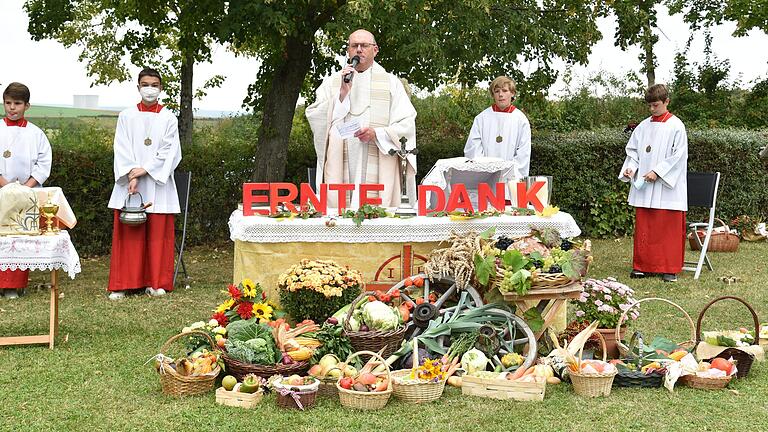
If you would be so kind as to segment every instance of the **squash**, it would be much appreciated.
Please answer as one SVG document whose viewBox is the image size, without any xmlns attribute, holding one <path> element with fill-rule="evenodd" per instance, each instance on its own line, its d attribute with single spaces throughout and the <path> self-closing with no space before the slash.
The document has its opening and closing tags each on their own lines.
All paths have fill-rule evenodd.
<svg viewBox="0 0 768 432">
<path fill-rule="evenodd" d="M 533 374 L 536 376 L 546 378 L 554 377 L 554 372 L 550 365 L 546 365 L 541 364 L 534 366 L 534 370 Z"/>
</svg>

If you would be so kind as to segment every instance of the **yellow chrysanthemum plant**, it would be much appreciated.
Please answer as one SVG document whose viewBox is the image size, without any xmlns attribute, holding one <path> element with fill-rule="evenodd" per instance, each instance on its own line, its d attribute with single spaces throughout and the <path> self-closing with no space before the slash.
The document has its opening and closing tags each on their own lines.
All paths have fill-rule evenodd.
<svg viewBox="0 0 768 432">
<path fill-rule="evenodd" d="M 309 318 L 315 322 L 322 322 L 342 307 L 352 302 L 361 292 L 363 285 L 362 275 L 357 271 L 346 268 L 330 260 L 315 260 L 303 259 L 300 263 L 292 266 L 278 277 L 278 286 L 280 294 L 280 302 L 286 313 L 298 322 Z"/>
<path fill-rule="evenodd" d="M 260 322 L 265 323 L 281 317 L 286 314 L 279 310 L 276 305 L 269 301 L 266 294 L 260 284 L 254 283 L 251 279 L 245 278 L 238 285 L 230 284 L 224 292 L 229 297 L 216 307 L 212 319 L 217 321 L 220 326 L 226 326 L 229 322 L 245 319 L 257 318 Z"/>
</svg>

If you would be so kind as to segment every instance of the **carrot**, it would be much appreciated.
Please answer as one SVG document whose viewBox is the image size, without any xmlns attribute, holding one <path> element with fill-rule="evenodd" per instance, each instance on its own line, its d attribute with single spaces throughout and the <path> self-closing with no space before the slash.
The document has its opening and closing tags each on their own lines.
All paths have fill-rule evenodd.
<svg viewBox="0 0 768 432">
<path fill-rule="evenodd" d="M 520 366 L 515 372 L 508 376 L 507 380 L 511 380 L 513 381 L 520 378 L 529 370 L 533 371 L 533 368 L 527 368 Z"/>
</svg>

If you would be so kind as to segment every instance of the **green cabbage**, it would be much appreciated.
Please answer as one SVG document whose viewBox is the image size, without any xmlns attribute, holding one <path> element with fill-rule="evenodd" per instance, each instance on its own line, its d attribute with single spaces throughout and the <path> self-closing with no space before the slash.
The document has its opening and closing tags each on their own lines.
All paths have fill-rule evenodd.
<svg viewBox="0 0 768 432">
<path fill-rule="evenodd" d="M 465 352 L 461 359 L 461 365 L 464 370 L 469 374 L 478 371 L 484 371 L 488 362 L 488 359 L 485 354 L 481 351 L 475 348 Z"/>
</svg>

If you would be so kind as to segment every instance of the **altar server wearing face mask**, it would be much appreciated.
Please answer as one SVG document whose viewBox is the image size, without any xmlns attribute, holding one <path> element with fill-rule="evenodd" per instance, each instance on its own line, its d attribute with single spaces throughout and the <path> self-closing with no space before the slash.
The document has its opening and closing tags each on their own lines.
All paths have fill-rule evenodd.
<svg viewBox="0 0 768 432">
<path fill-rule="evenodd" d="M 173 289 L 174 251 L 174 215 L 181 212 L 174 177 L 174 171 L 181 160 L 181 153 L 177 117 L 157 101 L 162 90 L 162 77 L 156 70 L 147 68 L 139 73 L 138 86 L 141 102 L 120 112 L 114 142 L 114 175 L 115 181 L 108 207 L 113 209 L 113 238 L 108 289 L 110 300 L 121 300 L 127 292 L 146 293 L 153 296 L 160 296 Z M 141 201 L 145 204 L 152 203 L 147 209 L 147 222 L 139 225 L 127 225 L 119 221 L 120 209 L 125 205 L 126 199 L 130 199 L 130 206 L 138 206 Z"/>
</svg>

